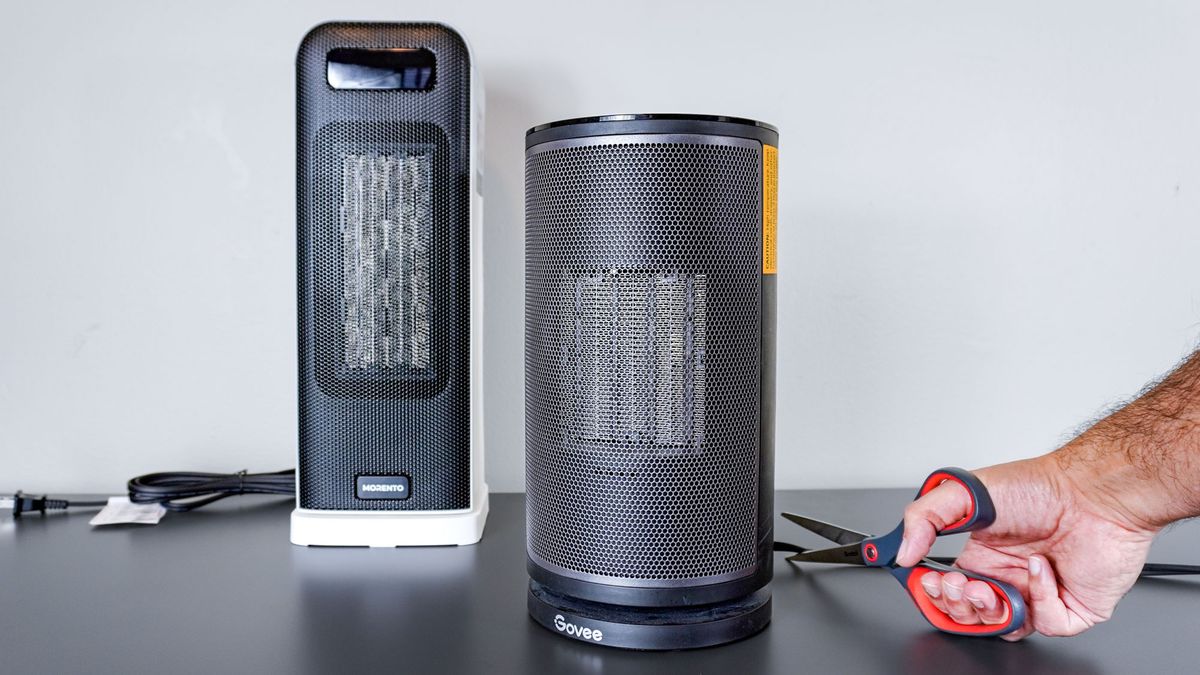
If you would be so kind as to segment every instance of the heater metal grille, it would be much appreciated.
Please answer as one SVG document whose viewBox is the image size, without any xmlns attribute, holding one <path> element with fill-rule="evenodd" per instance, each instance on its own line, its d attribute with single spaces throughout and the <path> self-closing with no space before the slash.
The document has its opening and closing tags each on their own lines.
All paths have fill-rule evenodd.
<svg viewBox="0 0 1200 675">
<path fill-rule="evenodd" d="M 342 156 L 342 194 L 340 219 L 342 242 L 342 293 L 344 337 L 344 364 L 352 370 L 390 371 L 403 366 L 419 370 L 429 369 L 431 321 L 430 294 L 431 177 L 432 165 L 429 154 L 410 155 L 349 153 Z"/>
<path fill-rule="evenodd" d="M 760 144 L 722 136 L 682 136 L 608 136 L 547 142 L 526 151 L 526 419 L 528 547 L 531 558 L 561 575 L 628 586 L 709 583 L 743 577 L 756 571 L 759 445 L 761 272 Z"/>
<path fill-rule="evenodd" d="M 311 32 L 298 54 L 298 204 L 300 377 L 299 506 L 310 510 L 459 510 L 471 507 L 470 328 L 470 63 L 466 46 L 455 32 L 435 24 L 376 24 L 334 23 Z M 426 50 L 436 61 L 436 74 L 430 88 L 360 90 L 331 88 L 327 70 L 329 55 L 337 51 L 418 49 Z M 411 488 L 407 499 L 357 499 L 356 477 L 407 475 Z"/>
<path fill-rule="evenodd" d="M 630 448 L 696 450 L 704 443 L 704 357 L 707 328 L 706 275 L 608 270 L 580 275 L 568 280 L 574 304 L 573 310 L 562 315 L 567 324 L 561 328 L 574 336 L 567 344 L 566 362 L 560 372 L 566 381 L 561 383 L 570 431 L 579 440 Z"/>
</svg>

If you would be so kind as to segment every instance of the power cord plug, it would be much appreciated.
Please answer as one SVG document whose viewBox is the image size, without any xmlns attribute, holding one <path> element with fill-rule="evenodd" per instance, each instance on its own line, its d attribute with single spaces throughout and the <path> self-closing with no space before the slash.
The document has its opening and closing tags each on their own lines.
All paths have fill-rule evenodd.
<svg viewBox="0 0 1200 675">
<path fill-rule="evenodd" d="M 39 496 L 27 495 L 19 490 L 10 498 L 0 500 L 0 508 L 10 508 L 14 518 L 26 513 L 35 512 L 43 514 L 48 510 L 65 509 L 68 503 L 64 500 L 48 500 L 45 495 Z"/>
<path fill-rule="evenodd" d="M 49 499 L 46 495 L 34 496 L 19 491 L 9 498 L 0 498 L 0 510 L 10 510 L 14 518 L 20 517 L 22 514 L 35 512 L 44 515 L 47 510 L 61 510 L 77 506 L 105 506 L 108 501 L 80 501 L 72 502 L 62 499 Z"/>
</svg>

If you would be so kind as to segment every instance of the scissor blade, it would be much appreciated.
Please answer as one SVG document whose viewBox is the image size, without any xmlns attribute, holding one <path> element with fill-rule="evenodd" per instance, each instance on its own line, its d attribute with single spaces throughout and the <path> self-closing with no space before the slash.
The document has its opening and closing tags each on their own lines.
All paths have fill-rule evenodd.
<svg viewBox="0 0 1200 675">
<path fill-rule="evenodd" d="M 788 561 L 864 565 L 860 543 L 851 543 L 843 546 L 803 552 L 796 554 L 787 558 Z"/>
<path fill-rule="evenodd" d="M 800 515 L 785 512 L 781 515 L 787 519 L 810 531 L 815 533 L 827 539 L 843 545 L 861 542 L 870 536 L 866 534 Z"/>
</svg>

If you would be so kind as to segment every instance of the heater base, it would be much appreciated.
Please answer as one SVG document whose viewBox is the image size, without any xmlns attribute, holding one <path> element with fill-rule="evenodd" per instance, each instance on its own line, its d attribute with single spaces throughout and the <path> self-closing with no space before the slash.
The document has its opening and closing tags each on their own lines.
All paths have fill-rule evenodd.
<svg viewBox="0 0 1200 675">
<path fill-rule="evenodd" d="M 559 595 L 531 579 L 528 594 L 528 610 L 533 620 L 549 630 L 575 640 L 605 646 L 638 650 L 676 650 L 714 646 L 746 638 L 764 629 L 771 619 L 771 595 L 768 587 L 741 598 L 717 604 L 686 608 L 639 608 L 603 604 Z"/>
<path fill-rule="evenodd" d="M 489 507 L 485 485 L 481 497 L 476 500 L 476 508 L 461 512 L 371 511 L 325 511 L 294 509 L 291 519 L 291 543 L 304 546 L 357 546 L 380 547 L 468 545 L 476 543 L 481 539 Z"/>
</svg>

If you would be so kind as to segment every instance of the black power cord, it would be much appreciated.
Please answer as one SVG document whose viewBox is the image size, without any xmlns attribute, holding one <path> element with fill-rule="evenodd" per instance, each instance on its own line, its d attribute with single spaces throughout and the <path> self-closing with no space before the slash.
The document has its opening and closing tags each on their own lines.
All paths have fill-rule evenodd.
<svg viewBox="0 0 1200 675">
<path fill-rule="evenodd" d="M 131 479 L 128 483 L 129 500 L 134 503 L 160 503 L 171 512 L 186 512 L 228 497 L 243 494 L 282 494 L 295 495 L 295 473 L 294 468 L 271 473 L 249 473 L 245 471 L 229 474 L 198 472 L 164 472 L 148 474 Z"/>
<path fill-rule="evenodd" d="M 198 472 L 163 472 L 148 474 L 131 479 L 127 485 L 130 501 L 134 503 L 161 503 L 168 511 L 183 512 L 192 510 L 227 497 L 244 494 L 280 494 L 293 495 L 295 491 L 295 470 L 289 469 L 277 472 L 252 474 L 245 471 L 229 474 Z M 14 517 L 32 513 L 43 514 L 47 511 L 81 507 L 102 507 L 107 505 L 107 500 L 92 501 L 57 499 L 42 495 L 34 496 L 19 491 L 10 498 L 0 498 L 0 510 L 10 509 Z"/>
<path fill-rule="evenodd" d="M 1160 563 L 1145 563 L 1139 576 L 1143 578 L 1148 577 L 1191 575 L 1200 575 L 1200 565 L 1191 565 Z M 810 550 L 792 543 L 776 541 L 773 546 L 774 551 L 794 553 L 804 553 Z M 928 556 L 927 559 L 938 563 L 953 566 L 957 560 L 953 557 L 933 556 Z"/>
</svg>

